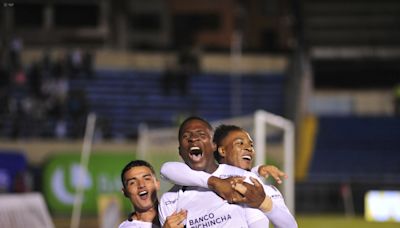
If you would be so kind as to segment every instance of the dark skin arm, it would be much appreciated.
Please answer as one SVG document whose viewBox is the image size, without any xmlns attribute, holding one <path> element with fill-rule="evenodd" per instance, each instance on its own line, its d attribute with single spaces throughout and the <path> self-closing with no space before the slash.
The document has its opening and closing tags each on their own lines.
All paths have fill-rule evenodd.
<svg viewBox="0 0 400 228">
<path fill-rule="evenodd" d="M 235 203 L 242 203 L 248 205 L 249 207 L 262 209 L 263 212 L 267 212 L 271 210 L 272 208 L 272 199 L 267 195 L 265 193 L 262 185 L 257 179 L 250 177 L 250 181 L 251 180 L 253 184 L 251 184 L 241 181 L 235 181 L 232 186 L 234 189 L 240 193 L 240 197 L 238 198 L 234 198 L 233 201 Z"/>
<path fill-rule="evenodd" d="M 241 203 L 253 208 L 260 208 L 265 202 L 267 200 L 271 201 L 270 197 L 265 194 L 262 184 L 255 179 L 254 178 L 250 178 L 254 185 L 244 182 L 244 177 L 232 177 L 225 179 L 221 179 L 213 176 L 209 178 L 208 182 L 209 188 L 215 192 L 221 197 L 226 200 L 230 203 Z"/>
<path fill-rule="evenodd" d="M 278 184 L 282 184 L 282 180 L 281 178 L 287 179 L 287 174 L 280 170 L 275 166 L 271 165 L 261 165 L 260 167 L 259 165 L 258 171 L 259 175 L 264 177 L 265 178 L 269 178 L 267 177 L 272 176 Z"/>
<path fill-rule="evenodd" d="M 236 191 L 236 190 L 232 188 L 232 184 L 236 182 L 236 181 L 240 182 L 240 180 L 243 180 L 243 177 L 231 177 L 224 179 L 212 176 L 208 179 L 208 183 L 209 189 L 213 191 L 221 197 L 231 203 L 232 203 L 234 198 L 238 198 L 240 197 L 240 193 Z"/>
</svg>

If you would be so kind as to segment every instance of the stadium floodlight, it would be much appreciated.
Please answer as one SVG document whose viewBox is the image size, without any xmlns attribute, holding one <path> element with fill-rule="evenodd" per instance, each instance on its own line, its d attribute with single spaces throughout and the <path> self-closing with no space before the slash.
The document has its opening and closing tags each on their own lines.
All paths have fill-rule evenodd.
<svg viewBox="0 0 400 228">
<path fill-rule="evenodd" d="M 212 126 L 215 127 L 221 124 L 233 124 L 239 126 L 253 134 L 255 145 L 256 155 L 255 160 L 255 164 L 265 164 L 267 160 L 268 150 L 266 150 L 267 146 L 267 134 L 275 134 L 274 129 L 267 126 L 272 126 L 277 129 L 283 131 L 283 160 L 282 158 L 283 171 L 289 176 L 283 183 L 283 194 L 285 198 L 285 203 L 293 215 L 295 206 L 294 199 L 294 126 L 291 121 L 282 117 L 263 110 L 258 110 L 252 114 L 226 119 L 219 120 L 211 122 Z M 144 124 L 141 124 L 139 128 L 139 135 L 136 153 L 138 159 L 142 159 L 151 163 L 156 170 L 160 170 L 162 164 L 167 161 L 182 161 L 178 153 L 178 127 L 150 129 Z M 161 181 L 161 192 L 167 191 L 171 184 Z"/>
</svg>

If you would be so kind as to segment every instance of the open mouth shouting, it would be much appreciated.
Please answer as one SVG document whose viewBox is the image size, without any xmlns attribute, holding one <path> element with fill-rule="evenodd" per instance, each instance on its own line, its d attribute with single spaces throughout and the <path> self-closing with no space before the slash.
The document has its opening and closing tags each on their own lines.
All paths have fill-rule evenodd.
<svg viewBox="0 0 400 228">
<path fill-rule="evenodd" d="M 248 155 L 243 155 L 242 158 L 243 160 L 251 162 L 252 160 L 252 156 Z"/>
<path fill-rule="evenodd" d="M 144 190 L 145 191 L 140 191 L 139 194 L 138 193 L 140 199 L 145 200 L 148 198 L 149 192 Z"/>
<path fill-rule="evenodd" d="M 202 151 L 199 147 L 195 146 L 191 146 L 193 147 L 190 147 L 190 150 L 189 155 L 190 159 L 194 161 L 195 162 L 199 162 L 203 156 L 203 152 Z"/>
</svg>

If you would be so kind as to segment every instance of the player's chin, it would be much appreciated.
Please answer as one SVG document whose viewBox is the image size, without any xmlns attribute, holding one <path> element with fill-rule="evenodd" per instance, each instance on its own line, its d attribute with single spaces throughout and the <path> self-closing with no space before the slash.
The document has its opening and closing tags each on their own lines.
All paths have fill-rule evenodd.
<svg viewBox="0 0 400 228">
<path fill-rule="evenodd" d="M 190 165 L 190 168 L 194 170 L 201 171 L 205 170 L 205 163 L 203 162 L 196 162 L 192 161 Z"/>
<path fill-rule="evenodd" d="M 250 166 L 252 165 L 250 161 L 242 161 L 241 163 L 240 161 L 239 168 L 249 171 L 250 170 L 251 170 L 252 167 Z"/>
</svg>

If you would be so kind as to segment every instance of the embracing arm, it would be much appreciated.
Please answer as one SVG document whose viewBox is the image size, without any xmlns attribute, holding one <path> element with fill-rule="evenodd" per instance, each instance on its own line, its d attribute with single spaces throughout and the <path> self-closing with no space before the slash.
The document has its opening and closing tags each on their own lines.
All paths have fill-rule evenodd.
<svg viewBox="0 0 400 228">
<path fill-rule="evenodd" d="M 207 188 L 213 191 L 223 198 L 232 203 L 233 198 L 237 198 L 239 195 L 239 193 L 233 189 L 231 184 L 233 180 L 242 180 L 242 177 L 231 177 L 224 179 L 219 178 L 205 172 L 193 170 L 185 164 L 180 162 L 165 162 L 161 168 L 161 175 L 166 179 L 178 185 L 187 186 L 195 186 L 200 187 Z"/>
<path fill-rule="evenodd" d="M 161 173 L 162 177 L 163 177 L 169 181 L 178 185 L 187 186 L 194 186 L 208 188 L 208 184 L 207 183 L 210 176 L 211 178 L 211 174 L 205 173 L 207 172 L 193 170 L 188 166 L 186 164 L 179 162 L 165 162 L 161 168 Z"/>
</svg>

